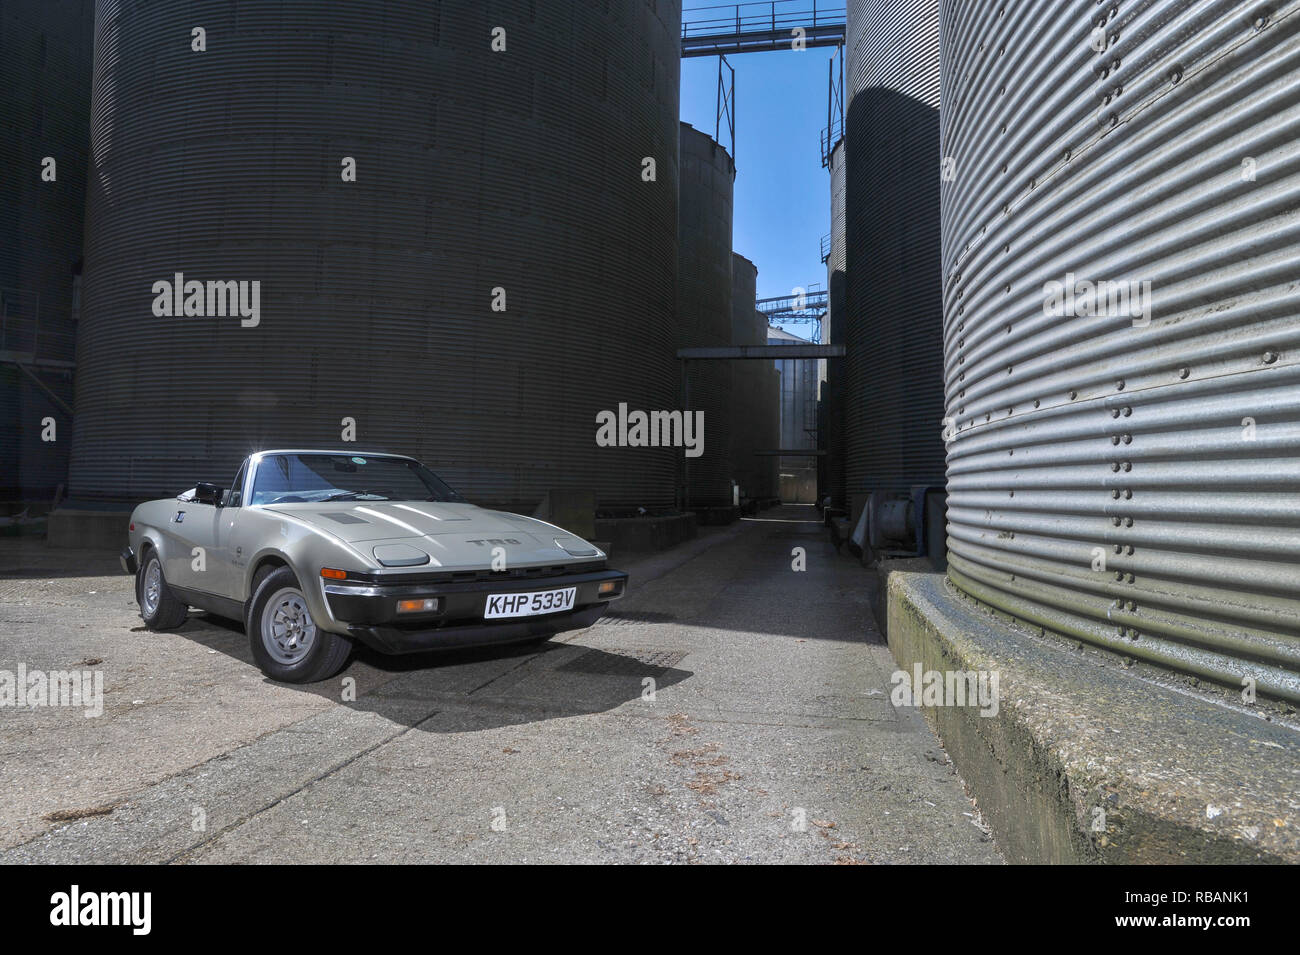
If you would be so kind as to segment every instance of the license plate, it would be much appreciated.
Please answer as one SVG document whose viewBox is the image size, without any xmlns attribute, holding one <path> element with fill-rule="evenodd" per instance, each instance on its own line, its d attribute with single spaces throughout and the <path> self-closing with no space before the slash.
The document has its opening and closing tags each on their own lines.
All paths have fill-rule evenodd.
<svg viewBox="0 0 1300 955">
<path fill-rule="evenodd" d="M 484 619 L 518 617 L 536 615 L 573 610 L 576 594 L 576 586 L 564 589 L 525 593 L 491 595 L 487 598 Z"/>
</svg>

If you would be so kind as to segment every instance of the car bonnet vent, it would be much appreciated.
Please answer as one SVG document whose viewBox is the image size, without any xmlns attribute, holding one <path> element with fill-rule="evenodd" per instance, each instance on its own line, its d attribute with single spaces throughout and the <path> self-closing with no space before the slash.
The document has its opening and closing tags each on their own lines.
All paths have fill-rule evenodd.
<svg viewBox="0 0 1300 955">
<path fill-rule="evenodd" d="M 368 524 L 372 521 L 344 512 L 336 512 L 328 513 L 322 512 L 321 516 L 328 518 L 342 524 Z"/>
</svg>

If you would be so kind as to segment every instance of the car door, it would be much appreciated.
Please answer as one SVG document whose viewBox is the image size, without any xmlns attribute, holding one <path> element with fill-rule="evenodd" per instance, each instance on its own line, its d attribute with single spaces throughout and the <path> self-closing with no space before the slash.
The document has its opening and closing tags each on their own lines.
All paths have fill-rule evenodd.
<svg viewBox="0 0 1300 955">
<path fill-rule="evenodd" d="M 218 593 L 211 570 L 214 545 L 217 539 L 221 508 L 208 504 L 177 499 L 165 532 L 171 539 L 171 545 L 164 556 L 164 573 L 169 584 L 207 593 Z"/>
<path fill-rule="evenodd" d="M 248 521 L 243 519 L 249 514 L 244 498 L 247 468 L 247 460 L 240 468 L 226 495 L 225 504 L 220 514 L 213 543 L 213 558 L 217 573 L 212 582 L 217 589 L 211 592 L 233 600 L 243 600 L 243 578 L 248 556 L 246 543 Z"/>
</svg>

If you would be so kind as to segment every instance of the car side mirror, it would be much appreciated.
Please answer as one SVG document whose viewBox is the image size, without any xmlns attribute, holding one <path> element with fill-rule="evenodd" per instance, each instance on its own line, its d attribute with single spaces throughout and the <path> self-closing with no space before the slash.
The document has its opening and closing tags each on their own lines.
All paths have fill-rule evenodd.
<svg viewBox="0 0 1300 955">
<path fill-rule="evenodd" d="M 212 483 L 205 482 L 201 482 L 196 485 L 194 495 L 194 501 L 198 503 L 220 506 L 221 502 L 223 489 Z"/>
</svg>

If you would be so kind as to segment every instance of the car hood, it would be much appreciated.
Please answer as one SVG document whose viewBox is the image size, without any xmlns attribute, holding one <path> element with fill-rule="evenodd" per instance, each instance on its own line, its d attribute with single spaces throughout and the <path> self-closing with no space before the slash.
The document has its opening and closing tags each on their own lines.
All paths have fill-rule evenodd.
<svg viewBox="0 0 1300 955">
<path fill-rule="evenodd" d="M 425 551 L 442 567 L 457 567 L 491 563 L 493 547 L 503 548 L 509 565 L 517 566 L 604 557 L 596 548 L 575 535 L 537 519 L 462 503 L 434 502 L 352 502 L 269 504 L 266 511 L 283 513 L 356 547 L 367 556 L 374 555 L 375 546 L 390 541 Z M 556 543 L 557 538 L 567 546 L 567 550 Z"/>
</svg>

